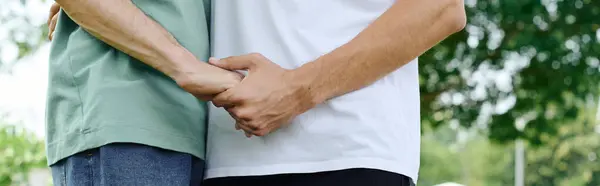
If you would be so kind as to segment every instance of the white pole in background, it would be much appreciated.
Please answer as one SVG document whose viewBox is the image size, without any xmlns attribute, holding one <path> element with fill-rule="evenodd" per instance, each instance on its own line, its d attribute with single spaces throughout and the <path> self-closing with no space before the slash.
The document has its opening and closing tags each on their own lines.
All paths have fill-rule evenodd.
<svg viewBox="0 0 600 186">
<path fill-rule="evenodd" d="M 523 141 L 521 139 L 517 139 L 515 143 L 515 186 L 524 186 L 524 178 L 525 162 L 524 151 L 525 153 L 524 145 Z"/>
</svg>

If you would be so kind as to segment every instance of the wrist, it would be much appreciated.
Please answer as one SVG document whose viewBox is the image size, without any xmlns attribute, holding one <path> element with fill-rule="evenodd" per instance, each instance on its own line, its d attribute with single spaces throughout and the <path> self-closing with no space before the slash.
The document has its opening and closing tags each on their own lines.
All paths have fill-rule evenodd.
<svg viewBox="0 0 600 186">
<path fill-rule="evenodd" d="M 182 51 L 169 51 L 164 54 L 166 62 L 165 60 L 161 68 L 156 68 L 161 71 L 166 75 L 177 82 L 184 82 L 188 79 L 192 72 L 198 70 L 197 68 L 203 64 L 206 65 L 200 61 L 192 54 L 186 50 Z"/>
<path fill-rule="evenodd" d="M 318 71 L 313 63 L 313 62 L 304 65 L 296 69 L 290 71 L 291 75 L 292 82 L 298 85 L 302 91 L 306 96 L 307 101 L 312 105 L 316 105 L 320 104 L 324 102 L 328 99 L 327 94 L 323 87 L 320 83 L 318 73 Z"/>
</svg>

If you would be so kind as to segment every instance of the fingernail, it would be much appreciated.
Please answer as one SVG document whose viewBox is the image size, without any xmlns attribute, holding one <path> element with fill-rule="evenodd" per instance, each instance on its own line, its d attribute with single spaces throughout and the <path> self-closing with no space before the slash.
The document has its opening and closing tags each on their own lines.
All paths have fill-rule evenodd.
<svg viewBox="0 0 600 186">
<path fill-rule="evenodd" d="M 218 59 L 214 57 L 210 57 L 209 59 L 209 63 L 217 63 L 220 61 Z"/>
</svg>

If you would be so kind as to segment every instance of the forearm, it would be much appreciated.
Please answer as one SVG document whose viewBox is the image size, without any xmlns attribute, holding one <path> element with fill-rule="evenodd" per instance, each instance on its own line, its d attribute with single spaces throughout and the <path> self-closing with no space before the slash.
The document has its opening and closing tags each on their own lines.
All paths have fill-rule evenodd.
<svg viewBox="0 0 600 186">
<path fill-rule="evenodd" d="M 174 37 L 165 29 L 159 24 L 147 16 L 129 0 L 56 0 L 61 6 L 64 11 L 79 25 L 91 34 L 108 44 L 139 60 L 173 78 L 185 73 L 184 70 L 190 67 L 199 68 L 205 68 L 208 70 L 219 70 L 226 74 L 226 71 L 199 61 L 193 54 L 180 45 Z"/>
<path fill-rule="evenodd" d="M 463 0 L 403 0 L 397 2 L 389 9 L 351 41 L 314 61 L 306 64 L 294 71 L 298 81 L 304 81 L 315 98 L 314 102 L 319 103 L 331 98 L 365 87 L 397 69 L 414 59 L 448 36 L 462 29 L 466 22 Z"/>
</svg>

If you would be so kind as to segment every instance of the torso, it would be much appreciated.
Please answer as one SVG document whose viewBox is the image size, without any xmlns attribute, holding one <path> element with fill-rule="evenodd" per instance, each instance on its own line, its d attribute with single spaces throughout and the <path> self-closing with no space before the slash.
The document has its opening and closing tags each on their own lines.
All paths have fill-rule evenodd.
<svg viewBox="0 0 600 186">
<path fill-rule="evenodd" d="M 248 139 L 242 134 L 234 129 L 234 120 L 223 110 L 209 105 L 209 126 L 207 156 L 207 177 L 242 176 L 316 172 L 355 168 L 371 168 L 404 174 L 416 181 L 419 163 L 420 127 L 418 69 L 415 60 L 367 87 L 330 100 L 295 118 L 290 125 L 264 137 L 255 137 Z M 333 50 L 337 47 L 348 42 L 393 4 L 395 0 L 283 0 L 279 1 L 247 0 L 213 0 L 213 24 L 212 43 L 213 55 L 219 58 L 257 52 L 262 54 L 284 68 L 295 68 Z"/>
<path fill-rule="evenodd" d="M 51 49 L 47 112 L 47 130 L 48 158 L 50 164 L 81 151 L 114 142 L 134 142 L 192 154 L 200 158 L 204 158 L 206 106 L 188 93 L 179 88 L 173 81 L 159 72 L 95 38 L 72 21 L 65 13 L 61 12 Z M 207 0 L 132 0 L 138 7 L 173 34 L 181 44 L 201 60 L 207 60 L 209 53 L 208 24 L 205 12 L 210 6 Z"/>
</svg>

